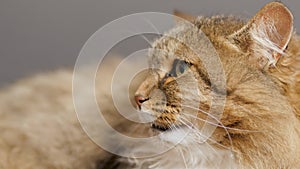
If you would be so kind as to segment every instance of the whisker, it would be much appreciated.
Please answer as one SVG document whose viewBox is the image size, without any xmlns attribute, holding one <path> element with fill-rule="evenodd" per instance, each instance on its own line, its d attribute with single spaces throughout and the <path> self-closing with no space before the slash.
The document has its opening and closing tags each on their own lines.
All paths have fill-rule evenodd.
<svg viewBox="0 0 300 169">
<path fill-rule="evenodd" d="M 195 133 L 193 134 L 196 134 L 196 136 L 201 137 L 202 136 L 201 132 L 196 129 L 197 128 L 192 128 L 191 126 L 187 124 L 183 121 L 182 122 L 183 118 L 181 121 L 181 122 Z M 193 140 L 197 143 L 203 144 L 204 143 L 210 146 L 209 143 L 205 142 L 199 142 L 196 138 L 192 137 Z M 199 151 L 202 153 L 203 157 L 206 157 L 208 160 L 208 157 L 204 156 L 206 155 L 201 152 L 203 151 Z M 192 158 L 191 152 L 190 155 Z M 189 122 L 188 119 L 187 122 Z M 226 149 L 228 149 L 227 146 Z M 192 122 L 191 124 L 193 125 Z M 209 137 L 208 139 L 210 139 Z"/>
<path fill-rule="evenodd" d="M 245 107 L 240 105 L 234 104 L 229 104 L 232 106 L 236 106 L 240 108 L 244 111 L 248 113 L 250 114 L 248 115 L 254 114 L 252 113 L 257 113 L 257 111 L 251 110 L 251 111 Z M 257 118 L 261 119 L 262 121 L 265 119 L 263 119 L 258 116 L 254 116 Z M 264 131 L 260 130 L 262 131 L 256 131 L 262 133 L 266 132 Z"/>
<path fill-rule="evenodd" d="M 196 119 L 207 123 L 218 127 L 225 128 L 229 130 L 241 131 L 246 132 L 261 132 L 259 131 L 250 130 L 240 129 L 234 128 L 220 125 L 206 120 L 199 117 L 198 116 L 186 113 L 183 113 L 183 115 L 189 116 Z"/>
<path fill-rule="evenodd" d="M 195 133 L 198 137 L 202 137 L 202 135 L 201 133 L 198 129 L 194 128 L 193 128 L 193 124 L 191 123 L 186 119 L 182 117 L 183 118 L 179 121 L 186 126 Z M 187 120 L 185 121 L 189 123 L 192 124 L 192 126 L 189 125 L 182 120 Z"/>
<path fill-rule="evenodd" d="M 176 149 L 178 150 L 183 159 L 184 165 L 185 165 L 185 169 L 188 169 L 187 163 L 183 153 L 181 149 L 177 147 Z"/>
<path fill-rule="evenodd" d="M 229 141 L 230 141 L 231 148 L 232 150 L 232 145 L 233 145 L 231 136 L 230 135 L 228 130 L 223 124 L 220 120 L 213 116 L 209 113 L 208 113 L 205 111 L 198 108 L 196 108 L 186 105 L 182 105 L 182 106 L 193 109 L 199 111 L 200 111 L 208 116 L 212 118 L 222 125 L 224 127 L 225 131 L 228 136 Z"/>
<path fill-rule="evenodd" d="M 203 112 L 205 114 L 206 114 L 211 117 L 219 123 L 224 127 L 225 127 L 221 121 L 215 118 L 215 117 L 208 113 L 198 108 L 193 108 L 195 107 L 187 106 L 190 108 Z M 233 153 L 233 144 L 232 139 L 227 129 L 225 128 L 224 128 L 226 133 L 228 136 L 229 141 L 231 146 L 230 145 L 230 149 L 229 147 L 232 156 L 234 156 Z M 208 136 L 207 139 L 209 139 Z M 184 104 L 183 106 L 185 106 Z"/>
<path fill-rule="evenodd" d="M 191 152 L 193 151 L 190 149 L 192 147 L 188 146 L 186 147 L 188 151 L 190 158 L 189 156 L 190 161 L 194 161 L 194 157 L 195 158 L 192 154 Z M 203 152 L 201 150 L 200 152 L 203 154 Z M 192 166 L 193 166 L 193 165 L 192 164 Z"/>
<path fill-rule="evenodd" d="M 147 37 L 142 34 L 139 34 L 139 36 L 140 36 L 151 46 L 149 47 L 153 47 L 152 44 L 153 44 Z"/>
<path fill-rule="evenodd" d="M 156 32 L 157 34 L 161 35 L 161 34 L 154 24 L 149 20 L 147 18 L 143 18 Z"/>
<path fill-rule="evenodd" d="M 153 44 L 146 36 L 142 34 L 138 34 L 138 36 L 139 36 L 145 40 L 150 46 L 150 47 L 154 47 L 152 46 Z M 131 31 L 125 31 L 127 32 L 135 34 L 137 32 Z"/>
<path fill-rule="evenodd" d="M 231 150 L 231 148 L 225 146 L 210 138 L 205 137 L 208 139 L 208 140 L 220 146 L 221 147 L 222 147 L 228 150 Z M 200 134 L 200 137 L 204 137 L 199 130 L 195 128 L 191 128 L 194 132 L 198 132 L 195 134 Z M 186 119 L 182 118 L 181 120 L 186 120 L 186 123 L 187 122 L 193 125 L 193 124 Z M 186 126 L 190 126 L 185 123 L 185 122 L 181 121 L 179 122 L 183 122 Z M 203 144 L 203 142 L 198 142 L 200 141 L 196 140 L 198 143 Z"/>
</svg>

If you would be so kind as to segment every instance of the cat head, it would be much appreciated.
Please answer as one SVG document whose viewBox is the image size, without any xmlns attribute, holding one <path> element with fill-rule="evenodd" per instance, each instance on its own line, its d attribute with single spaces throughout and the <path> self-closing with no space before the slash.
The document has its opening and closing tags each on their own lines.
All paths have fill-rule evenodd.
<svg viewBox="0 0 300 169">
<path fill-rule="evenodd" d="M 201 128 L 208 117 L 213 116 L 208 113 L 211 108 L 213 102 L 217 96 L 224 96 L 226 100 L 223 105 L 222 118 L 219 120 L 213 121 L 211 125 L 215 126 L 249 128 L 250 127 L 257 129 L 260 124 L 253 125 L 255 120 L 263 117 L 268 120 L 267 114 L 271 112 L 275 116 L 284 110 L 289 109 L 288 104 L 280 89 L 276 84 L 276 80 L 269 76 L 268 70 L 276 67 L 276 63 L 284 54 L 293 32 L 293 17 L 289 10 L 281 3 L 277 2 L 273 2 L 266 5 L 251 19 L 246 23 L 238 18 L 218 16 L 208 18 L 204 17 L 195 17 L 177 12 L 175 14 L 182 18 L 189 20 L 193 25 L 191 28 L 189 23 L 179 21 L 175 28 L 154 42 L 152 47 L 149 53 L 151 69 L 146 79 L 142 82 L 135 95 L 136 102 L 140 110 L 152 115 L 155 118 L 152 124 L 154 128 L 165 130 L 182 126 L 195 127 L 191 124 L 195 124 L 197 128 Z M 207 70 L 208 66 L 212 67 L 214 72 L 214 65 L 205 65 L 211 63 L 212 55 L 217 54 L 221 64 L 221 68 L 216 66 L 215 69 L 222 69 L 226 84 L 224 90 L 214 83 L 218 81 L 211 78 L 219 79 L 216 77 L 210 77 L 211 73 Z M 216 130 L 215 136 L 221 140 L 227 137 L 221 129 L 219 134 Z M 194 47 L 203 49 L 200 55 L 191 48 L 196 48 Z M 207 37 L 215 50 L 210 49 L 207 39 L 200 39 Z M 203 33 L 205 36 L 198 36 L 199 32 Z M 183 28 L 181 32 L 177 30 Z"/>
</svg>

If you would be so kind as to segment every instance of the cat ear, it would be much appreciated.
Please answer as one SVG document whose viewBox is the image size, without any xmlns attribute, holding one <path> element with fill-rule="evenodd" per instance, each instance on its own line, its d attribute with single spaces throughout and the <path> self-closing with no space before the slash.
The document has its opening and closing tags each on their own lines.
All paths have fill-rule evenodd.
<svg viewBox="0 0 300 169">
<path fill-rule="evenodd" d="M 179 23 L 185 20 L 190 22 L 194 21 L 197 17 L 189 14 L 187 13 L 186 13 L 176 10 L 173 11 L 174 18 L 176 23 Z"/>
<path fill-rule="evenodd" d="M 243 28 L 228 37 L 229 40 L 244 50 L 250 50 L 254 56 L 255 55 L 259 62 L 259 66 L 271 65 L 275 65 L 279 58 L 283 55 L 286 48 L 291 38 L 293 30 L 293 16 L 287 7 L 285 7 L 282 3 L 278 2 L 271 2 L 264 6 Z"/>
</svg>

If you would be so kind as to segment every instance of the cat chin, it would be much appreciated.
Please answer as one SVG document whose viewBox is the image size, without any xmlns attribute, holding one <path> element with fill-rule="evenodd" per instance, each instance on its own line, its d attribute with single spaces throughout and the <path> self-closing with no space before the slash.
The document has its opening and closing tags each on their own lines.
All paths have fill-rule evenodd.
<svg viewBox="0 0 300 169">
<path fill-rule="evenodd" d="M 165 131 L 160 133 L 159 137 L 158 144 L 162 142 L 165 145 L 172 148 L 165 152 L 152 157 L 147 158 L 135 159 L 121 159 L 126 161 L 134 166 L 130 169 L 160 168 L 169 169 L 185 168 L 190 169 L 198 168 L 209 169 L 217 169 L 221 168 L 230 169 L 237 169 L 236 161 L 233 157 L 232 152 L 229 150 L 220 149 L 206 142 L 198 142 L 194 139 L 198 137 L 187 127 L 181 127 L 179 128 Z M 154 147 L 146 147 L 142 150 L 149 149 L 150 152 Z"/>
<path fill-rule="evenodd" d="M 139 118 L 142 122 L 147 122 L 145 121 L 150 122 L 151 122 L 155 120 L 156 118 L 150 110 L 146 110 L 142 108 L 140 111 Z"/>
<path fill-rule="evenodd" d="M 171 129 L 167 130 L 163 132 L 159 135 L 160 139 L 171 144 L 177 145 L 178 144 L 188 144 L 188 143 L 193 141 L 190 137 L 189 135 L 190 131 L 188 128 L 184 127 L 179 127 L 181 128 Z"/>
</svg>

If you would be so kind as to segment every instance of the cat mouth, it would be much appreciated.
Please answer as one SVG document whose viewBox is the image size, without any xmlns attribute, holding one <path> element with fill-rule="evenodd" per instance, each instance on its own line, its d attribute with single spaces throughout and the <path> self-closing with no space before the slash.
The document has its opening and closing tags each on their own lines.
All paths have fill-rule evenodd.
<svg viewBox="0 0 300 169">
<path fill-rule="evenodd" d="M 170 119 L 168 122 L 160 120 L 163 118 L 158 117 L 153 114 L 153 112 L 145 110 L 140 110 L 141 114 L 140 118 L 144 119 L 148 121 L 150 120 L 151 121 L 150 124 L 152 129 L 163 132 L 173 129 L 177 129 L 182 127 L 182 125 L 181 124 L 176 122 L 177 121 L 172 121 L 171 123 Z"/>
<path fill-rule="evenodd" d="M 160 125 L 153 123 L 151 124 L 151 128 L 152 128 L 156 130 L 162 131 L 163 132 L 171 129 L 169 128 L 171 127 L 165 126 Z"/>
<path fill-rule="evenodd" d="M 174 129 L 176 130 L 181 128 L 185 126 L 181 124 L 175 124 L 163 125 L 157 124 L 154 122 L 152 123 L 151 124 L 151 128 L 155 130 L 157 130 L 163 132 L 170 131 Z"/>
</svg>

